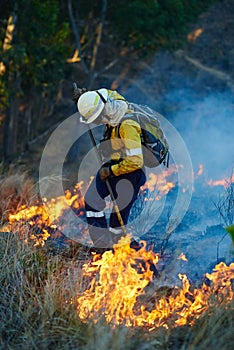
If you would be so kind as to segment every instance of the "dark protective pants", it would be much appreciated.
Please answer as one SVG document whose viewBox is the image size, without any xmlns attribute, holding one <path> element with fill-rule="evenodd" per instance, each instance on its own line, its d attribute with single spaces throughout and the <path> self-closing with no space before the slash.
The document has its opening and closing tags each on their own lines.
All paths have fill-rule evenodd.
<svg viewBox="0 0 234 350">
<path fill-rule="evenodd" d="M 106 217 L 103 211 L 106 205 L 105 199 L 109 194 L 105 181 L 101 181 L 98 172 L 96 176 L 92 181 L 85 195 L 85 205 L 87 221 L 89 225 L 89 233 L 95 247 L 104 248 L 111 247 L 116 241 L 115 237 L 120 238 L 123 233 L 116 213 L 113 209 L 110 215 L 109 229 L 108 227 Z M 137 197 L 140 187 L 145 183 L 146 179 L 145 172 L 141 169 L 140 169 L 133 172 L 115 177 L 117 176 L 111 176 L 108 178 L 124 224 L 126 225 L 128 220 L 129 214 L 132 206 Z"/>
</svg>

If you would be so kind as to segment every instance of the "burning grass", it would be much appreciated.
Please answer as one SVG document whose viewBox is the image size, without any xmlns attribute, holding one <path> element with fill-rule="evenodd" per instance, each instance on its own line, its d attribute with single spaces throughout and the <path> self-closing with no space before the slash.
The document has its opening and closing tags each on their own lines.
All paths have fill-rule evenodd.
<svg viewBox="0 0 234 350">
<path fill-rule="evenodd" d="M 78 317 L 77 310 L 81 302 L 81 295 L 88 303 L 91 299 L 83 292 L 89 290 L 91 278 L 94 272 L 94 266 L 99 266 L 99 273 L 96 277 L 96 286 L 101 286 L 101 280 L 97 278 L 101 272 L 101 261 L 107 260 L 110 253 L 103 256 L 103 260 L 96 256 L 92 264 L 87 260 L 84 269 L 84 262 L 79 258 L 79 254 L 74 258 L 63 257 L 59 254 L 52 254 L 44 247 L 37 247 L 23 244 L 17 235 L 6 234 L 1 236 L 0 253 L 0 268 L 1 302 L 0 315 L 1 319 L 0 328 L 0 348 L 51 349 L 137 349 L 149 349 L 153 348 L 162 349 L 203 349 L 220 348 L 226 350 L 233 348 L 233 300 L 228 303 L 223 292 L 217 299 L 218 290 L 214 290 L 210 297 L 212 301 L 199 318 L 195 318 L 192 326 L 188 324 L 181 326 L 174 327 L 173 322 L 166 328 L 160 326 L 150 330 L 149 327 L 133 324 L 128 327 L 121 322 L 113 327 L 113 323 L 108 324 L 106 320 L 107 312 L 89 316 L 91 318 Z M 118 310 L 118 297 L 116 288 L 115 293 L 115 299 L 110 298 Z M 118 269 L 116 265 L 116 276 L 123 278 L 121 284 L 126 283 L 122 275 L 117 273 Z M 133 276 L 139 280 L 134 269 Z M 132 292 L 137 289 L 137 280 L 134 281 L 136 285 Z M 104 292 L 99 301 L 103 302 Z M 145 283 L 141 273 L 141 283 Z M 93 288 L 93 294 L 96 288 L 92 281 Z M 131 295 L 125 295 L 126 301 Z M 173 310 L 178 312 L 178 306 Z M 145 273 L 149 274 L 147 267 Z M 76 300 L 79 294 L 80 299 Z M 89 272 L 89 276 L 85 275 Z"/>
<path fill-rule="evenodd" d="M 158 279 L 153 279 L 153 273 L 150 268 L 152 263 L 157 264 L 160 256 L 143 248 L 137 251 L 130 248 L 128 239 L 115 247 L 114 251 L 108 251 L 101 256 L 84 254 L 80 246 L 67 248 L 65 255 L 61 249 L 51 250 L 47 243 L 46 232 L 52 235 L 58 232 L 39 204 L 28 207 L 24 202 L 24 207 L 19 206 L 15 212 L 6 216 L 10 221 L 8 232 L 0 234 L 0 319 L 0 349 L 12 348 L 39 349 L 133 349 L 208 349 L 219 348 L 223 350 L 232 349 L 234 344 L 233 334 L 234 308 L 232 283 L 234 276 L 234 265 L 227 266 L 223 263 L 219 264 L 214 271 L 206 276 L 207 282 L 195 287 L 190 285 L 186 275 L 180 275 L 181 286 L 158 288 Z M 67 200 L 79 210 L 83 207 L 76 194 L 67 193 Z M 55 201 L 51 201 L 57 214 L 62 212 Z M 35 226 L 39 227 L 39 234 L 35 230 Z"/>
<path fill-rule="evenodd" d="M 3 220 L 7 219 L 8 215 L 15 212 L 23 205 L 31 206 L 38 198 L 35 184 L 32 178 L 25 172 L 13 168 L 3 175 L 1 176 L 0 181 L 0 216 Z"/>
<path fill-rule="evenodd" d="M 227 266 L 223 263 L 218 264 L 211 274 L 206 274 L 206 278 L 210 281 L 210 285 L 205 283 L 198 288 L 191 286 L 186 275 L 178 274 L 181 281 L 181 287 L 175 286 L 173 289 L 165 288 L 166 293 L 162 296 L 159 289 L 160 281 L 160 276 L 154 279 L 154 282 L 150 289 L 145 289 L 153 282 L 153 272 L 150 268 L 152 263 L 156 264 L 156 269 L 159 256 L 150 251 L 146 251 L 144 245 L 140 250 L 136 251 L 130 247 L 130 240 L 128 237 L 121 240 L 119 245 L 114 246 L 114 252 L 111 251 L 105 252 L 101 259 L 95 260 L 91 265 L 86 263 L 83 267 L 84 275 L 88 277 L 92 276 L 90 287 L 81 293 L 77 300 L 78 304 L 78 314 L 81 319 L 85 320 L 89 317 L 97 321 L 101 315 L 104 315 L 107 322 L 116 325 L 123 324 L 130 327 L 135 326 L 147 327 L 149 331 L 162 326 L 166 328 L 179 326 L 187 324 L 193 325 L 196 319 L 198 318 L 213 305 L 213 296 L 216 296 L 217 302 L 225 300 L 228 304 L 233 298 L 232 281 L 234 278 L 234 264 Z M 141 300 L 142 295 L 148 301 L 142 303 Z"/>
</svg>

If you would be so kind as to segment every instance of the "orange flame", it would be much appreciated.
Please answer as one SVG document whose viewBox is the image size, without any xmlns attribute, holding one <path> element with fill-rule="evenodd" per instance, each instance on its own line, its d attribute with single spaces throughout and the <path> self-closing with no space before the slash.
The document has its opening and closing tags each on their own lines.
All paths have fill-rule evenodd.
<svg viewBox="0 0 234 350">
<path fill-rule="evenodd" d="M 89 288 L 81 293 L 77 298 L 77 309 L 79 317 L 83 320 L 91 317 L 96 321 L 102 314 L 110 324 L 124 324 L 128 326 L 146 326 L 150 329 L 161 326 L 168 328 L 171 325 L 175 326 L 187 324 L 193 324 L 195 318 L 197 318 L 208 309 L 212 302 L 210 296 L 215 294 L 219 298 L 225 296 L 225 300 L 229 301 L 233 298 L 233 294 L 231 281 L 234 277 L 234 264 L 227 266 L 223 263 L 218 264 L 212 273 L 205 276 L 211 281 L 211 286 L 204 284 L 199 288 L 192 288 L 186 275 L 180 274 L 181 288 L 176 287 L 164 296 L 157 287 L 157 280 L 153 280 L 152 264 L 157 265 L 160 256 L 144 247 L 137 251 L 129 247 L 130 238 L 126 237 L 119 245 L 115 245 L 113 251 L 108 251 L 101 256 L 94 255 L 92 262 L 83 265 L 84 276 L 90 284 Z M 9 215 L 9 223 L 6 228 L 10 232 L 12 225 L 17 225 L 17 232 L 24 233 L 25 227 L 29 227 L 29 238 L 37 245 L 44 245 L 53 230 L 57 230 L 57 221 L 63 213 L 65 206 L 69 205 L 83 214 L 84 200 L 80 192 L 81 183 L 75 186 L 73 192 L 66 191 L 65 196 L 45 200 L 50 209 L 50 217 L 46 211 L 45 207 L 39 203 L 30 207 L 23 206 L 14 214 Z M 160 188 L 160 195 L 166 194 L 174 185 L 173 181 L 168 181 L 168 177 L 177 172 L 177 168 L 164 171 L 162 175 L 151 174 L 148 185 L 150 190 Z M 42 234 L 38 235 L 32 229 L 38 226 Z M 179 258 L 187 262 L 185 255 L 181 254 Z M 148 301 L 142 302 L 145 297 Z M 234 181 L 234 175 L 231 180 Z"/>
<path fill-rule="evenodd" d="M 181 253 L 179 257 L 177 258 L 180 260 L 186 261 L 187 262 L 188 261 L 184 253 Z"/>
<path fill-rule="evenodd" d="M 223 262 L 216 266 L 214 272 L 205 276 L 213 282 L 212 288 L 204 283 L 200 289 L 196 288 L 192 289 L 186 275 L 179 275 L 182 284 L 182 288 L 175 287 L 170 296 L 159 296 L 160 292 L 157 289 L 157 284 L 154 283 L 154 291 L 151 290 L 150 303 L 140 304 L 141 297 L 147 297 L 146 290 L 149 286 L 152 280 L 152 272 L 150 269 L 149 261 L 157 264 L 159 256 L 152 252 L 148 252 L 143 246 L 138 252 L 130 248 L 129 244 L 130 240 L 125 238 L 125 242 L 121 241 L 121 244 L 114 247 L 114 252 L 110 251 L 104 253 L 100 260 L 94 255 L 94 260 L 90 265 L 86 264 L 83 266 L 84 274 L 91 279 L 90 287 L 77 297 L 77 308 L 79 317 L 84 321 L 90 317 L 97 321 L 102 314 L 108 322 L 115 325 L 124 324 L 127 326 L 148 326 L 151 330 L 156 327 L 163 326 L 167 328 L 172 322 L 174 326 L 183 325 L 187 323 L 193 324 L 195 318 L 198 318 L 211 304 L 210 296 L 213 291 L 226 296 L 228 301 L 233 298 L 233 292 L 231 286 L 231 281 L 234 277 L 234 263 L 227 267 Z"/>
<path fill-rule="evenodd" d="M 29 228 L 29 238 L 35 242 L 35 246 L 39 245 L 44 246 L 45 242 L 50 236 L 49 229 L 53 231 L 57 230 L 57 226 L 56 224 L 66 208 L 70 206 L 74 209 L 78 210 L 84 207 L 84 200 L 80 193 L 80 190 L 82 183 L 77 183 L 73 191 L 74 193 L 70 191 L 65 191 L 65 196 L 60 196 L 56 198 L 49 199 L 43 198 L 45 204 L 46 202 L 46 207 L 42 203 L 38 203 L 32 206 L 27 207 L 24 205 L 19 208 L 16 213 L 8 215 L 8 219 L 9 223 L 3 229 L 8 232 L 12 231 L 12 226 L 17 227 L 17 231 L 22 233 L 27 231 L 25 225 Z M 33 228 L 37 229 L 41 229 L 40 235 L 33 232 Z M 49 210 L 49 215 L 46 209 L 47 206 Z M 27 237 L 21 237 L 25 239 Z"/>
<path fill-rule="evenodd" d="M 40 235 L 31 232 L 28 237 L 35 242 L 35 245 L 44 245 L 46 240 L 50 237 L 50 228 L 54 231 L 60 229 L 59 220 L 63 215 L 68 207 L 72 207 L 74 210 L 79 211 L 79 215 L 84 214 L 84 199 L 81 192 L 81 189 L 84 185 L 83 180 L 75 185 L 73 191 L 66 190 L 64 196 L 60 196 L 56 198 L 46 199 L 48 198 L 43 198 L 43 202 L 47 205 L 45 207 L 42 203 L 38 203 L 32 206 L 26 207 L 25 205 L 18 208 L 17 212 L 13 214 L 9 214 L 8 217 L 9 224 L 5 225 L 4 230 L 9 232 L 12 231 L 12 226 L 17 227 L 17 231 L 20 232 L 23 237 L 23 232 L 27 232 L 25 225 L 29 228 L 29 231 L 34 228 L 40 228 L 41 230 Z M 153 199 L 156 200 L 167 194 L 175 186 L 173 182 L 166 179 L 177 172 L 177 168 L 172 166 L 171 169 L 164 170 L 162 174 L 156 175 L 152 173 L 149 176 L 149 180 L 143 189 L 147 187 L 152 193 L 156 188 L 157 194 Z M 46 207 L 48 208 L 48 213 L 46 208 Z M 87 232 L 85 234 L 87 237 Z"/>
<path fill-rule="evenodd" d="M 201 163 L 199 166 L 199 169 L 196 175 L 196 177 L 198 177 L 202 175 L 204 170 L 203 167 L 203 166 Z"/>
<path fill-rule="evenodd" d="M 150 192 L 154 192 L 156 189 L 160 196 L 166 195 L 171 189 L 175 187 L 174 181 L 170 180 L 172 179 L 168 180 L 172 175 L 177 173 L 177 169 L 176 166 L 171 166 L 170 169 L 165 169 L 162 173 L 158 174 L 151 173 L 149 174 L 149 178 L 143 188 L 148 188 Z"/>
<path fill-rule="evenodd" d="M 230 184 L 234 182 L 234 173 L 229 179 L 225 179 L 215 180 L 211 179 L 208 181 L 208 185 L 213 187 L 214 186 L 225 186 L 223 187 L 227 188 L 231 185 Z"/>
</svg>

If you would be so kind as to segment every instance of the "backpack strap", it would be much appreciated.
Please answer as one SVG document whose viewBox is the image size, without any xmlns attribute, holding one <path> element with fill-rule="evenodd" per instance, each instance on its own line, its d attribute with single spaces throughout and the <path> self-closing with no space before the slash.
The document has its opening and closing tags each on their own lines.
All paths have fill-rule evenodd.
<svg viewBox="0 0 234 350">
<path fill-rule="evenodd" d="M 100 141 L 101 142 L 108 140 L 110 140 L 112 131 L 114 127 L 107 124 L 106 123 L 104 130 L 102 138 Z"/>
<path fill-rule="evenodd" d="M 168 169 L 169 167 L 170 153 L 168 150 L 165 158 L 163 161 L 164 167 L 165 165 Z"/>
</svg>

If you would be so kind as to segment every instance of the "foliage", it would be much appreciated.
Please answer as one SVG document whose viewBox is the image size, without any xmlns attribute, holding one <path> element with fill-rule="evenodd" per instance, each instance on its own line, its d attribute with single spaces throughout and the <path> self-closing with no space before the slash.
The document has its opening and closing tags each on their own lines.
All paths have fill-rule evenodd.
<svg viewBox="0 0 234 350">
<path fill-rule="evenodd" d="M 1 4 L 0 23 L 0 70 L 3 65 L 5 70 L 4 74 L 0 73 L 0 106 L 1 118 L 5 123 L 5 134 L 3 142 L 4 160 L 11 160 L 12 156 L 25 149 L 30 141 L 41 131 L 42 119 L 52 109 L 49 101 L 53 100 L 58 90 L 59 84 L 67 74 L 68 66 L 65 61 L 77 45 L 74 39 L 68 13 L 68 1 L 62 0 L 10 0 Z M 106 21 L 102 31 L 102 38 L 115 37 L 117 47 L 127 47 L 134 50 L 140 50 L 144 53 L 151 52 L 163 47 L 174 49 L 183 43 L 189 23 L 193 20 L 215 0 L 190 0 L 145 0 L 118 1 L 108 0 Z M 98 30 L 102 15 L 102 6 L 106 2 L 95 0 L 81 0 L 77 2 L 70 0 L 74 13 L 74 17 L 78 27 L 81 47 L 78 54 L 87 61 L 92 63 L 97 62 L 93 59 L 97 54 L 98 34 L 102 28 Z M 8 21 L 14 13 L 15 19 L 15 26 L 10 44 L 6 50 L 4 43 Z M 102 55 L 100 60 L 101 70 L 109 65 L 108 55 Z M 90 83 L 94 81 L 89 77 Z M 95 76 L 96 72 L 91 71 Z M 116 57 L 112 57 L 114 62 Z M 10 140 L 15 140 L 11 144 Z"/>
<path fill-rule="evenodd" d="M 4 124 L 3 151 L 3 160 L 9 162 L 23 150 L 27 147 L 28 142 L 36 136 L 40 130 L 44 116 L 53 108 L 53 102 L 58 91 L 59 84 L 63 79 L 66 73 L 65 67 L 67 55 L 70 50 L 66 41 L 70 32 L 69 25 L 62 17 L 60 10 L 60 0 L 31 0 L 33 1 L 22 0 L 12 1 L 4 5 L 0 15 L 0 20 L 3 25 L 0 30 L 0 110 Z"/>
<path fill-rule="evenodd" d="M 6 67 L 6 74 L 0 76 L 0 87 L 4 86 L 6 91 L 5 96 L 1 95 L 0 98 L 3 106 L 6 104 L 7 95 L 12 86 L 9 86 L 9 79 L 15 80 L 16 76 L 20 79 L 20 89 L 17 93 L 21 96 L 25 96 L 36 88 L 38 92 L 43 91 L 57 84 L 62 78 L 64 74 L 64 65 L 66 56 L 68 52 L 68 47 L 64 44 L 69 32 L 69 27 L 67 22 L 61 21 L 59 9 L 59 0 L 46 0 L 42 1 L 34 0 L 29 2 L 25 0 L 20 0 L 17 2 L 12 2 L 1 15 L 2 22 L 6 23 L 9 17 L 12 13 L 16 13 L 16 22 L 11 47 L 5 51 L 3 49 L 3 43 L 6 26 L 2 28 L 0 35 L 2 40 L 0 49 L 4 64 Z"/>
<path fill-rule="evenodd" d="M 234 225 L 229 225 L 231 226 L 226 227 L 226 230 L 230 235 L 234 245 Z"/>
<path fill-rule="evenodd" d="M 23 20 L 21 24 L 22 32 L 21 30 L 22 42 L 26 42 L 25 49 L 26 53 L 24 61 L 23 72 L 27 79 L 26 83 L 43 88 L 51 87 L 63 77 L 64 68 L 62 62 L 65 61 L 67 50 L 64 45 L 64 41 L 68 35 L 69 31 L 67 23 L 58 23 L 59 8 L 57 1 L 34 1 L 32 8 L 29 9 L 29 14 L 32 19 L 28 28 L 26 23 Z"/>
<path fill-rule="evenodd" d="M 218 202 L 214 204 L 219 213 L 222 220 L 223 220 L 224 224 L 229 226 L 233 224 L 234 218 L 234 184 L 232 183 L 232 179 L 233 175 L 231 175 L 229 179 L 226 182 L 225 190 L 223 194 L 221 195 L 220 196 Z"/>
<path fill-rule="evenodd" d="M 109 8 L 109 18 L 111 18 L 111 23 L 116 33 L 117 40 L 122 39 L 126 45 L 131 45 L 136 48 L 142 48 L 150 50 L 153 50 L 164 47 L 171 48 L 175 48 L 182 44 L 188 29 L 189 22 L 193 20 L 213 2 L 212 0 L 201 1 L 193 0 L 189 1 L 185 0 L 149 0 L 145 1 L 137 0 L 127 1 L 121 0 L 117 2 L 110 1 Z"/>
<path fill-rule="evenodd" d="M 4 108 L 7 106 L 8 96 L 9 98 L 9 93 L 6 88 L 6 84 L 4 80 L 0 78 L 0 109 L 3 108 Z M 1 121 L 0 123 L 1 125 Z"/>
<path fill-rule="evenodd" d="M 22 80 L 20 93 L 24 95 L 26 91 L 36 87 L 38 91 L 43 91 L 54 85 L 61 80 L 65 73 L 64 61 L 70 49 L 65 44 L 70 32 L 66 11 L 66 2 L 57 0 L 35 0 L 29 1 L 25 0 L 11 1 L 2 4 L 0 19 L 1 23 L 0 36 L 0 53 L 10 75 L 14 78 L 19 73 Z M 127 1 L 123 0 L 116 1 L 110 0 L 108 4 L 108 12 L 107 19 L 116 35 L 116 41 L 128 46 L 145 50 L 153 50 L 163 47 L 175 48 L 182 43 L 187 31 L 188 24 L 210 5 L 215 0 L 190 0 L 148 0 L 144 1 L 138 0 Z M 99 19 L 101 10 L 100 1 L 80 0 L 77 11 L 79 28 L 85 30 L 86 25 L 90 23 L 90 18 L 94 21 Z M 15 33 L 14 44 L 8 52 L 3 52 L 2 48 L 8 16 L 13 12 L 17 12 L 17 24 Z M 6 106 L 9 90 L 5 76 L 0 76 L 0 105 Z"/>
</svg>

